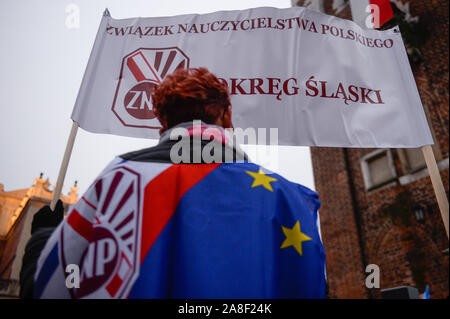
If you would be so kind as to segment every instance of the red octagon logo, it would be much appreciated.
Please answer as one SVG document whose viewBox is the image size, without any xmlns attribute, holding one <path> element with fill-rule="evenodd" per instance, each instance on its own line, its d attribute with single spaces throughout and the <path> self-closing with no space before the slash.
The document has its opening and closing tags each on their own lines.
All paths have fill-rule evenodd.
<svg viewBox="0 0 450 319">
<path fill-rule="evenodd" d="M 118 84 L 116 90 L 112 107 L 113 112 L 124 126 L 131 127 L 155 129 L 160 129 L 160 124 L 153 112 L 153 105 L 151 100 L 151 96 L 155 89 L 163 80 L 167 75 L 180 68 L 189 68 L 189 59 L 183 51 L 176 47 L 170 47 L 166 48 L 140 48 L 130 53 L 123 58 L 121 68 Z"/>
</svg>

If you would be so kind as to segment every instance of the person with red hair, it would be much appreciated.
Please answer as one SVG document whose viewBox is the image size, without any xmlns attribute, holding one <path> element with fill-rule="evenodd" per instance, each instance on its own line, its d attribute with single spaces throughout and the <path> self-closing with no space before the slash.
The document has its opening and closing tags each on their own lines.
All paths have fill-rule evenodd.
<svg viewBox="0 0 450 319">
<path fill-rule="evenodd" d="M 227 86 L 219 81 L 217 77 L 205 68 L 194 68 L 190 69 L 179 69 L 165 78 L 162 84 L 157 88 L 152 96 L 153 106 L 153 111 L 162 125 L 161 133 L 181 123 L 196 120 L 200 120 L 207 124 L 214 124 L 226 128 L 232 128 L 231 115 L 231 105 L 230 98 Z"/>
<path fill-rule="evenodd" d="M 205 68 L 178 69 L 165 78 L 152 94 L 153 111 L 161 123 L 160 140 L 156 146 L 125 154 L 115 158 L 104 170 L 58 227 L 62 214 L 52 213 L 47 205 L 34 216 L 32 235 L 25 252 L 21 275 L 21 296 L 41 298 L 325 298 L 325 256 L 317 225 L 317 211 L 320 206 L 317 193 L 292 182 L 249 161 L 234 139 L 230 96 L 227 86 Z M 81 277 L 79 283 L 67 285 L 65 265 L 80 267 Z"/>
<path fill-rule="evenodd" d="M 248 160 L 247 156 L 240 148 L 232 131 L 232 109 L 229 92 L 226 83 L 221 82 L 215 75 L 205 68 L 191 68 L 189 69 L 178 69 L 166 77 L 160 86 L 156 87 L 152 95 L 153 111 L 161 124 L 160 134 L 161 136 L 158 145 L 153 148 L 121 155 L 121 157 L 128 160 L 138 157 L 151 157 L 155 156 L 160 160 L 173 163 L 218 163 Z M 207 155 L 204 151 L 205 147 L 212 149 Z"/>
</svg>

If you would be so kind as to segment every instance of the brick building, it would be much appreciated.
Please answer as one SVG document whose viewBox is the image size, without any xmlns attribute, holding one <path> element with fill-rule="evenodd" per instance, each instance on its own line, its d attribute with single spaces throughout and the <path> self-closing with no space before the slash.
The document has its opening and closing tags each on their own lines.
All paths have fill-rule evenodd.
<svg viewBox="0 0 450 319">
<path fill-rule="evenodd" d="M 0 298 L 17 298 L 19 295 L 19 280 L 25 246 L 31 236 L 31 224 L 35 213 L 42 207 L 50 204 L 53 194 L 48 181 L 41 178 L 36 178 L 33 185 L 29 188 L 12 191 L 5 191 L 3 184 L 0 184 Z M 61 195 L 65 210 L 67 213 L 68 206 L 74 204 L 78 201 L 77 188 L 75 184 L 67 196 Z"/>
<path fill-rule="evenodd" d="M 320 211 L 322 236 L 327 254 L 327 273 L 330 298 L 381 298 L 381 289 L 399 286 L 417 287 L 422 294 L 428 284 L 432 298 L 448 298 L 449 265 L 448 260 L 448 241 L 425 163 L 420 149 L 368 149 L 322 148 L 312 147 L 311 151 L 316 187 L 323 205 Z M 449 2 L 445 0 L 414 0 L 409 2 L 410 15 L 419 17 L 419 22 L 427 35 L 422 37 L 420 47 L 421 61 L 414 61 L 410 55 L 410 62 L 435 142 L 433 148 L 448 197 L 449 181 L 449 24 Z M 364 12 L 356 12 L 355 0 L 294 0 L 293 5 L 302 5 L 347 19 L 360 20 Z M 367 289 L 365 285 L 366 274 L 365 269 L 368 264 L 377 264 L 380 269 L 380 289 Z M 399 0 L 400 6 L 408 2 Z"/>
</svg>

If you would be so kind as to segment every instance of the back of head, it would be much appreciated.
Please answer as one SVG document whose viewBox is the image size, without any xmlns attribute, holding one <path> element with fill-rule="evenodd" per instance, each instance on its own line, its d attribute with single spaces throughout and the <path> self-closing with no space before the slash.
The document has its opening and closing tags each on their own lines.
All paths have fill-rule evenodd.
<svg viewBox="0 0 450 319">
<path fill-rule="evenodd" d="M 205 68 L 192 68 L 190 69 L 179 69 L 167 76 L 159 87 L 157 87 L 152 96 L 154 112 L 163 126 L 161 132 L 171 128 L 181 123 L 196 120 L 200 120 L 208 124 L 215 124 L 217 120 L 227 109 L 230 104 L 230 98 L 227 86 L 219 81 L 217 77 Z"/>
</svg>

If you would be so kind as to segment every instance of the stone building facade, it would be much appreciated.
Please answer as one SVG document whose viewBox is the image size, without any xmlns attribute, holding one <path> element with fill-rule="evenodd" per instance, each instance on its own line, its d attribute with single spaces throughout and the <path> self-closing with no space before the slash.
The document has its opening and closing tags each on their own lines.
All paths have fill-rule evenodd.
<svg viewBox="0 0 450 319">
<path fill-rule="evenodd" d="M 0 184 L 0 298 L 17 298 L 19 295 L 19 278 L 25 246 L 31 236 L 31 225 L 34 214 L 42 207 L 50 204 L 54 193 L 50 189 L 50 182 L 41 178 L 36 178 L 33 185 L 30 188 L 12 191 L 5 191 L 3 184 Z M 74 185 L 67 196 L 61 196 L 66 213 L 69 205 L 75 204 L 78 200 L 77 192 L 78 188 Z"/>
<path fill-rule="evenodd" d="M 327 273 L 330 298 L 381 298 L 380 290 L 400 286 L 417 287 L 422 294 L 428 284 L 432 298 L 448 298 L 449 263 L 448 258 L 448 240 L 425 163 L 420 149 L 368 149 L 322 148 L 312 147 L 311 151 L 315 183 L 323 205 L 320 210 L 322 235 L 327 255 Z M 410 15 L 417 18 L 427 34 L 419 48 L 422 58 L 419 62 L 410 60 L 412 69 L 435 142 L 433 149 L 448 198 L 449 178 L 449 2 L 445 0 L 420 0 L 408 1 L 396 0 L 401 5 L 409 4 Z M 301 0 L 293 1 L 293 5 L 304 5 L 343 18 L 356 20 L 352 15 L 358 14 L 351 5 L 355 0 Z M 365 284 L 366 274 L 365 269 L 370 263 L 380 266 L 381 289 L 368 289 Z"/>
</svg>

